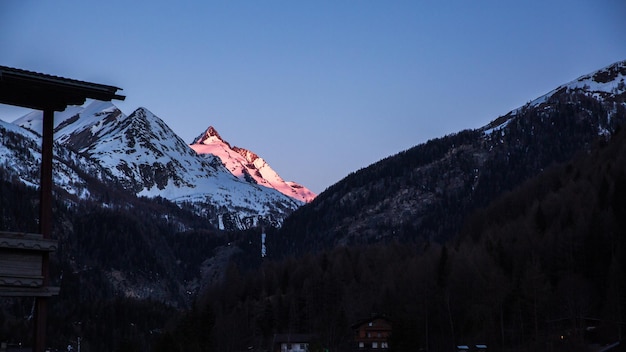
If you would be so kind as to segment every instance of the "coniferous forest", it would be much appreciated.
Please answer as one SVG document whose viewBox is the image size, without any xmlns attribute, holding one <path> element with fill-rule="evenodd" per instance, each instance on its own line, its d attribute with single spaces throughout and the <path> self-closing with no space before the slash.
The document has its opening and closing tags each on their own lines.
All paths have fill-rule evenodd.
<svg viewBox="0 0 626 352">
<path fill-rule="evenodd" d="M 620 340 L 625 332 L 624 311 L 626 300 L 626 188 L 626 133 L 618 133 L 610 142 L 596 145 L 592 152 L 550 169 L 472 213 L 465 223 L 458 238 L 443 245 L 428 241 L 411 244 L 395 242 L 360 246 L 343 246 L 313 254 L 265 262 L 258 269 L 242 270 L 244 266 L 231 265 L 222 284 L 207 290 L 174 328 L 165 333 L 158 346 L 159 351 L 232 351 L 269 348 L 273 332 L 316 332 L 318 347 L 338 351 L 351 349 L 351 323 L 374 313 L 387 315 L 393 322 L 392 349 L 400 351 L 416 350 L 451 351 L 456 345 L 485 343 L 495 350 L 522 351 L 586 351 L 589 344 L 603 344 Z"/>
</svg>

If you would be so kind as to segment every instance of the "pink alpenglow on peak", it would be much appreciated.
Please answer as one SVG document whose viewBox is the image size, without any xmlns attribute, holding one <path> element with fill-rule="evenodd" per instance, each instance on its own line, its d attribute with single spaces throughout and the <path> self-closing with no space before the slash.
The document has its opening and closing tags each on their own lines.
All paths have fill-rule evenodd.
<svg viewBox="0 0 626 352">
<path fill-rule="evenodd" d="M 246 149 L 230 145 L 227 141 L 223 140 L 215 128 L 211 125 L 205 132 L 196 138 L 190 147 L 200 155 L 213 155 L 219 157 L 227 169 L 238 178 L 247 182 L 257 184 L 261 186 L 274 189 L 291 198 L 307 203 L 312 201 L 317 195 L 305 187 L 297 183 L 283 180 L 263 159 L 253 152 Z"/>
<path fill-rule="evenodd" d="M 212 126 L 210 126 L 203 134 L 196 138 L 196 139 L 192 145 L 195 144 L 209 144 L 215 142 L 220 142 L 225 144 L 229 147 L 231 147 L 229 143 L 224 141 L 219 134 L 216 129 Z"/>
</svg>

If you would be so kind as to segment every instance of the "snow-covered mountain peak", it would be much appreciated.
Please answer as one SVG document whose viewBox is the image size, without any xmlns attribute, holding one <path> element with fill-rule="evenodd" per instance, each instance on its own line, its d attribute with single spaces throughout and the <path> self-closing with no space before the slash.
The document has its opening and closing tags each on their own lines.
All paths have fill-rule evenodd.
<svg viewBox="0 0 626 352">
<path fill-rule="evenodd" d="M 231 147 L 230 143 L 224 140 L 219 133 L 213 126 L 209 126 L 209 128 L 202 134 L 196 138 L 192 144 L 200 144 L 209 145 L 213 144 L 222 145 L 226 147 L 231 149 L 245 158 L 248 162 L 252 163 L 260 157 L 257 154 L 246 149 L 235 146 Z"/>
<path fill-rule="evenodd" d="M 302 202 L 309 202 L 313 200 L 316 195 L 305 187 L 297 184 L 284 181 L 269 165 L 266 161 L 255 153 L 243 148 L 237 147 L 233 147 L 221 137 L 212 125 L 189 146 L 200 155 L 207 157 L 212 156 L 217 156 L 228 170 L 234 175 L 242 181 L 262 186 L 267 188 L 274 189 L 287 196 Z"/>
<path fill-rule="evenodd" d="M 618 104 L 623 103 L 626 98 L 626 60 L 620 61 L 588 74 L 579 77 L 571 82 L 561 85 L 549 92 L 529 102 L 525 105 L 509 112 L 509 113 L 498 118 L 482 128 L 488 135 L 492 131 L 503 128 L 515 117 L 525 110 L 531 108 L 543 106 L 562 95 L 570 92 L 574 92 L 594 97 L 603 100 L 604 102 Z"/>
<path fill-rule="evenodd" d="M 59 135 L 63 135 L 65 131 L 70 130 L 74 131 L 81 130 L 95 126 L 100 126 L 105 123 L 108 117 L 118 118 L 126 118 L 117 107 L 110 102 L 98 101 L 94 100 L 83 106 L 68 106 L 63 112 L 54 112 L 54 120 L 55 138 L 59 138 Z M 13 121 L 13 124 L 23 127 L 40 135 L 42 130 L 43 112 L 39 110 L 35 110 Z"/>
<path fill-rule="evenodd" d="M 138 108 L 128 116 L 110 102 L 92 101 L 83 106 L 70 106 L 64 111 L 54 113 L 55 143 L 57 160 L 55 183 L 71 193 L 86 197 L 90 194 L 88 181 L 71 168 L 81 169 L 86 174 L 140 196 L 154 197 L 159 196 L 177 202 L 193 205 L 200 212 L 208 216 L 221 228 L 246 228 L 262 221 L 278 224 L 282 223 L 282 219 L 305 202 L 312 200 L 315 195 L 303 187 L 293 187 L 284 181 L 256 154 L 241 148 L 232 148 L 212 126 L 195 140 L 202 146 L 211 150 L 200 154 L 174 133 L 165 122 L 145 107 Z M 42 111 L 34 111 L 6 125 L 21 133 L 15 134 L 8 128 L 0 128 L 0 137 L 11 133 L 24 141 L 10 144 L 16 147 L 33 149 L 31 160 L 37 161 L 38 153 L 37 148 L 42 129 L 43 115 Z M 33 165 L 4 163 L 23 175 L 22 179 L 28 184 L 36 184 L 39 177 L 28 170 L 37 170 Z M 0 161 L 15 159 L 19 152 L 12 149 L 0 148 Z M 69 155 L 73 160 L 60 160 Z M 80 189 L 72 190 L 76 185 L 80 185 Z"/>
<path fill-rule="evenodd" d="M 196 138 L 195 138 L 193 143 L 191 144 L 210 144 L 216 142 L 223 143 L 229 146 L 230 148 L 230 144 L 223 139 L 218 132 L 213 126 L 209 126 L 209 128 L 202 134 Z"/>
<path fill-rule="evenodd" d="M 601 84 L 612 82 L 616 82 L 618 85 L 620 81 L 623 83 L 626 76 L 626 60 L 617 62 L 593 73 L 593 74 L 581 76 L 578 81 L 589 79 L 591 78 L 594 82 Z"/>
<path fill-rule="evenodd" d="M 617 98 L 626 96 L 626 60 L 615 63 L 586 75 L 584 75 L 566 84 L 560 86 L 548 93 L 540 97 L 529 103 L 530 106 L 536 106 L 544 103 L 554 96 L 566 91 L 575 91 L 583 93 L 612 101 Z"/>
</svg>

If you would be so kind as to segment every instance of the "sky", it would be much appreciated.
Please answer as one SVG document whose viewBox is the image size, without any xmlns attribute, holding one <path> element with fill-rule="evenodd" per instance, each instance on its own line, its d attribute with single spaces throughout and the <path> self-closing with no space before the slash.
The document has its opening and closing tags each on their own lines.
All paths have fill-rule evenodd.
<svg viewBox="0 0 626 352">
<path fill-rule="evenodd" d="M 297 182 L 318 193 L 350 174 L 379 160 L 435 138 L 467 129 L 478 128 L 567 82 L 626 58 L 626 0 L 535 0 L 523 1 L 481 0 L 320 0 L 178 1 L 0 0 L 0 65 L 119 87 L 126 100 L 113 102 L 127 115 L 143 106 L 158 116 L 188 143 L 212 125 L 230 144 L 249 149 L 265 159 L 285 180 Z M 0 104 L 0 118 L 10 122 L 28 111 Z"/>
</svg>

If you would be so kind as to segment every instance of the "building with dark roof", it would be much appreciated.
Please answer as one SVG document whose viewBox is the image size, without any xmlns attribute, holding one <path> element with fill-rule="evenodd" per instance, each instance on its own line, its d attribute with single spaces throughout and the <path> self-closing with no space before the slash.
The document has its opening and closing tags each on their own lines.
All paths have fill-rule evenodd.
<svg viewBox="0 0 626 352">
<path fill-rule="evenodd" d="M 390 349 L 390 340 L 392 333 L 392 322 L 384 316 L 380 315 L 375 315 L 367 319 L 364 319 L 352 325 L 352 329 L 354 330 L 354 349 L 358 351 L 384 351 Z"/>
<path fill-rule="evenodd" d="M 106 101 L 124 99 L 125 97 L 116 93 L 120 88 L 112 86 L 93 83 L 8 67 L 0 65 L 0 104 L 4 104 L 29 108 L 43 111 L 42 147 L 40 194 L 39 234 L 27 234 L 0 232 L 0 263 L 3 269 L 0 275 L 0 296 L 36 297 L 36 305 L 33 352 L 41 352 L 45 351 L 45 336 L 47 313 L 47 304 L 49 297 L 58 294 L 58 288 L 49 287 L 48 269 L 50 252 L 56 249 L 58 243 L 50 238 L 52 227 L 52 164 L 53 154 L 54 112 L 65 110 L 68 105 L 83 105 L 87 98 Z"/>
</svg>

